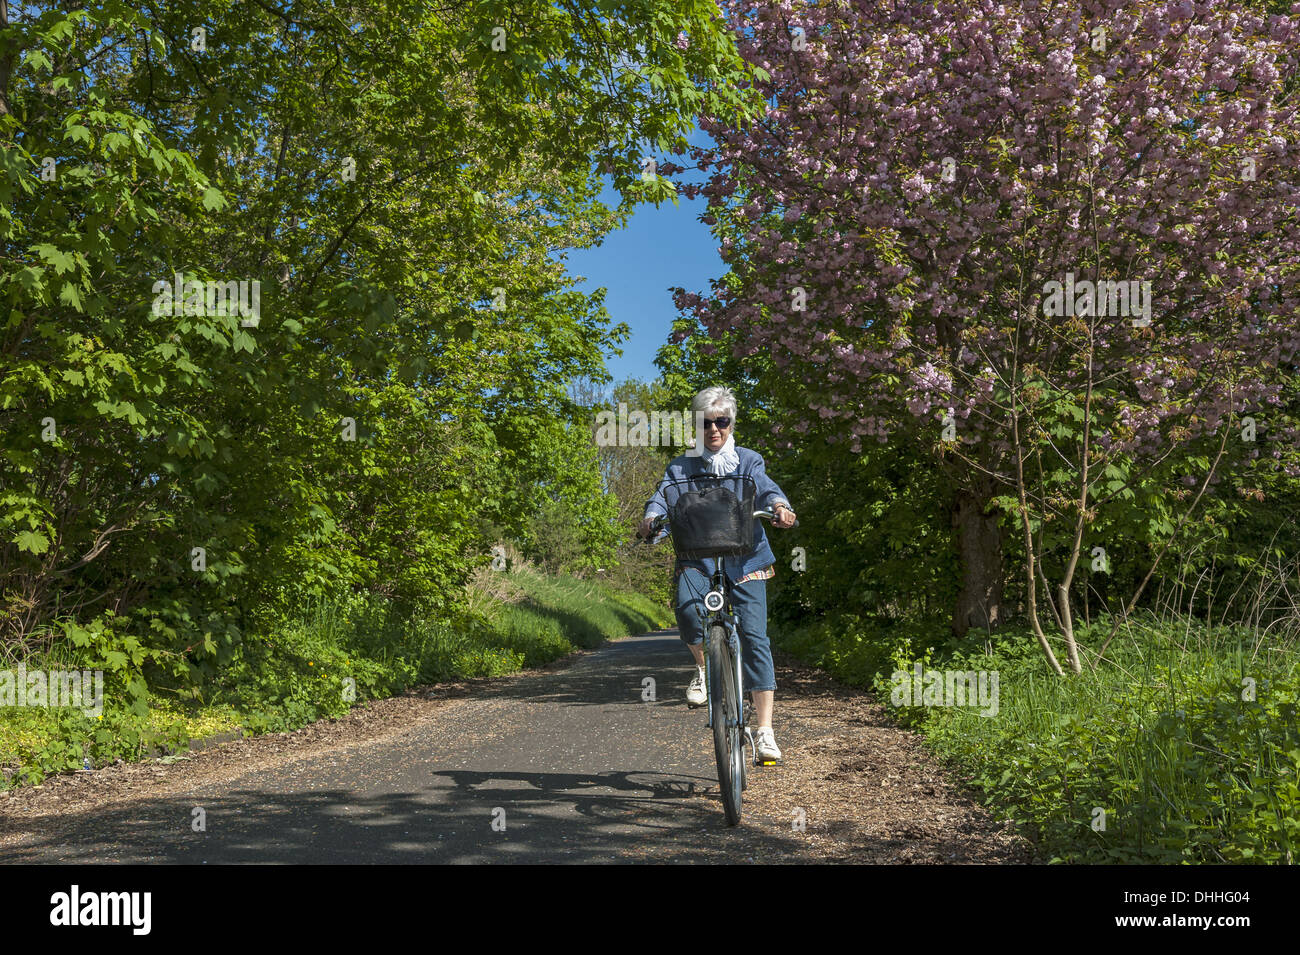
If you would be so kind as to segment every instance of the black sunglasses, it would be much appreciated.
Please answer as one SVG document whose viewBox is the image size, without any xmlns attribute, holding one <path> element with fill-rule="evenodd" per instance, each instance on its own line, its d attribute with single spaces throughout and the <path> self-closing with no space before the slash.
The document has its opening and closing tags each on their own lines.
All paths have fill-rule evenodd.
<svg viewBox="0 0 1300 955">
<path fill-rule="evenodd" d="M 729 427 L 732 421 L 731 417 L 719 417 L 715 419 L 702 418 L 702 424 L 705 429 L 715 425 L 719 430 L 723 430 Z"/>
</svg>

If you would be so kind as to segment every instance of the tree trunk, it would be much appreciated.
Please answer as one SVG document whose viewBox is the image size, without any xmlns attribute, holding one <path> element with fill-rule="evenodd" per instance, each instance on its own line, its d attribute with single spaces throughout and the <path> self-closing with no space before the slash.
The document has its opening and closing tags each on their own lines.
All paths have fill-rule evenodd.
<svg viewBox="0 0 1300 955">
<path fill-rule="evenodd" d="M 960 558 L 961 583 L 952 621 L 952 632 L 959 637 L 965 636 L 969 629 L 991 630 L 1002 624 L 1003 614 L 1001 606 L 1004 587 L 1002 533 L 997 512 L 991 508 L 992 490 L 985 486 L 973 490 L 964 488 L 958 490 L 952 511 L 952 521 Z"/>
<path fill-rule="evenodd" d="M 15 52 L 11 49 L 6 49 L 0 57 L 0 115 L 5 115 L 11 112 L 9 105 L 9 84 Z M 0 31 L 8 27 L 10 20 L 7 0 L 0 0 Z"/>
</svg>

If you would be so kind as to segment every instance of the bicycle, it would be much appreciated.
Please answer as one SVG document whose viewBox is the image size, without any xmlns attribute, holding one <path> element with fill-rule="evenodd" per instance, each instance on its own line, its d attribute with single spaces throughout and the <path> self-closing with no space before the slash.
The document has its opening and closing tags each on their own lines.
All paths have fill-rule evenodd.
<svg viewBox="0 0 1300 955">
<path fill-rule="evenodd" d="M 712 728 L 719 782 L 727 825 L 736 827 L 741 819 L 742 792 L 748 786 L 744 746 L 748 745 L 755 765 L 774 765 L 774 761 L 760 764 L 749 724 L 752 713 L 752 701 L 742 699 L 743 678 L 738 623 L 731 604 L 732 585 L 723 568 L 723 556 L 713 555 L 714 568 L 710 581 L 711 590 L 703 597 L 707 615 L 704 619 L 708 727 Z M 660 516 L 651 525 L 653 541 L 671 520 L 666 516 Z M 751 519 L 774 519 L 774 513 L 766 510 L 754 510 Z"/>
</svg>

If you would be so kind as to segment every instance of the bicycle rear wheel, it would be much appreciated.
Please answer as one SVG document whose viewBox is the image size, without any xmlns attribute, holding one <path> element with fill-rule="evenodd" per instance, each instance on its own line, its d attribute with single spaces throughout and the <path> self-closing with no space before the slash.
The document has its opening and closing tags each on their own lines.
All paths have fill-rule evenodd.
<svg viewBox="0 0 1300 955">
<path fill-rule="evenodd" d="M 713 724 L 715 751 L 719 782 L 727 825 L 734 826 L 739 823 L 741 814 L 741 793 L 744 783 L 744 772 L 739 688 L 735 684 L 735 664 L 724 626 L 714 624 L 709 630 L 709 691 L 713 704 Z"/>
</svg>

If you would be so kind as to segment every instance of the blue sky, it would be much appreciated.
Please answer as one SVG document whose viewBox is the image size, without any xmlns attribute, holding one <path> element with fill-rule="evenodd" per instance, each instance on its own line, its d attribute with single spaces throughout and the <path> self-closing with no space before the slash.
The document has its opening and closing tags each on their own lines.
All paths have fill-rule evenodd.
<svg viewBox="0 0 1300 955">
<path fill-rule="evenodd" d="M 689 291 L 708 292 L 711 280 L 723 274 L 725 269 L 708 226 L 697 220 L 708 204 L 703 197 L 691 201 L 678 197 L 678 204 L 644 205 L 637 208 L 625 229 L 612 233 L 600 247 L 571 250 L 566 254 L 569 273 L 586 278 L 578 287 L 589 291 L 602 286 L 608 289 L 605 306 L 614 322 L 626 322 L 632 333 L 622 346 L 623 355 L 607 357 L 607 366 L 616 383 L 630 377 L 651 380 L 659 374 L 653 363 L 655 353 L 667 339 L 676 313 L 668 287 L 680 285 Z M 617 194 L 607 186 L 600 198 L 608 205 L 617 205 Z M 697 132 L 689 138 L 693 142 L 707 142 L 708 138 Z M 661 162 L 675 157 L 657 157 Z"/>
</svg>

